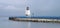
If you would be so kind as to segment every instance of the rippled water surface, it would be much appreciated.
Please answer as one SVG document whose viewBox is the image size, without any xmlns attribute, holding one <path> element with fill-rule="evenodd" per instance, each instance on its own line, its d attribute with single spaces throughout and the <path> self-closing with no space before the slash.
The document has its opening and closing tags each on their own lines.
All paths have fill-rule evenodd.
<svg viewBox="0 0 60 28">
<path fill-rule="evenodd" d="M 43 23 L 31 22 L 20 22 L 8 20 L 10 18 L 6 17 L 0 17 L 0 28 L 60 28 L 60 24 L 58 23 Z"/>
</svg>

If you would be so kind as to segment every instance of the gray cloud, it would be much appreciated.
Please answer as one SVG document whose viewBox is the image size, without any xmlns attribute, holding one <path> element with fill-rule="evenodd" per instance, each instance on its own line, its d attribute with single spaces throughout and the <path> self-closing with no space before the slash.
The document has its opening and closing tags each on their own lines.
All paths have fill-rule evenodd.
<svg viewBox="0 0 60 28">
<path fill-rule="evenodd" d="M 25 0 L 0 0 L 0 16 L 15 16 L 22 15 L 25 8 L 24 9 L 25 5 Z M 20 13 L 21 13 L 21 14 L 20 15 Z"/>
<path fill-rule="evenodd" d="M 24 15 L 25 7 L 28 6 L 29 6 L 32 14 L 33 12 L 35 16 L 39 16 L 37 15 L 42 16 L 60 16 L 60 12 L 59 14 L 60 10 L 60 0 L 0 0 L 0 14 L 1 12 L 0 16 L 4 15 L 2 16 L 7 15 L 11 16 L 9 15 L 13 16 L 17 15 L 15 16 L 20 15 Z"/>
<path fill-rule="evenodd" d="M 32 3 L 31 8 L 33 11 L 32 12 L 36 14 L 34 15 L 41 16 L 60 16 L 60 12 L 59 14 L 60 10 L 60 7 L 59 9 L 60 5 L 60 1 L 59 3 L 60 0 L 36 0 Z"/>
</svg>

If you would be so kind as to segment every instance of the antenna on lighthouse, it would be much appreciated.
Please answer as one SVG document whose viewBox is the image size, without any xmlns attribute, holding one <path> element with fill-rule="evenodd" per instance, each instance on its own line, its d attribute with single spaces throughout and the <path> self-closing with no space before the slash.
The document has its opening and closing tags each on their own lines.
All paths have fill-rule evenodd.
<svg viewBox="0 0 60 28">
<path fill-rule="evenodd" d="M 29 4 L 28 0 L 25 0 L 25 7 L 26 5 L 25 12 L 25 16 L 30 17 L 31 16 L 30 7 L 30 2 Z"/>
</svg>

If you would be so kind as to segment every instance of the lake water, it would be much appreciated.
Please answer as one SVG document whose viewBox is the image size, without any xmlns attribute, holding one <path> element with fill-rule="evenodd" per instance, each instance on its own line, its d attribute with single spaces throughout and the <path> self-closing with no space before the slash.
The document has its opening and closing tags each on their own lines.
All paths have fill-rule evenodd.
<svg viewBox="0 0 60 28">
<path fill-rule="evenodd" d="M 0 28 L 60 28 L 60 24 L 58 23 L 46 23 L 34 22 L 20 22 L 8 20 L 10 18 L 8 17 L 0 17 Z"/>
</svg>

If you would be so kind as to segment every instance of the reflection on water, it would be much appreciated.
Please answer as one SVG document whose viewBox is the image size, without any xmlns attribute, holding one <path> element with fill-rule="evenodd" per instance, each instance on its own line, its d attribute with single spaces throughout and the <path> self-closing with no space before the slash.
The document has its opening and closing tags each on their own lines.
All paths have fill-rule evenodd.
<svg viewBox="0 0 60 28">
<path fill-rule="evenodd" d="M 0 28 L 60 28 L 60 24 L 56 23 L 43 23 L 31 22 L 22 22 L 12 21 L 8 20 L 8 17 L 0 17 Z"/>
</svg>

